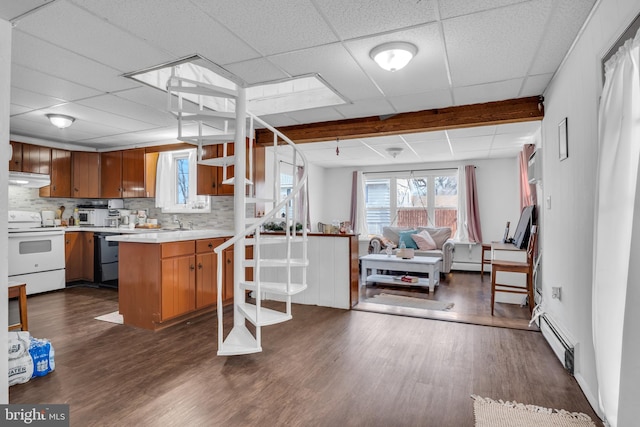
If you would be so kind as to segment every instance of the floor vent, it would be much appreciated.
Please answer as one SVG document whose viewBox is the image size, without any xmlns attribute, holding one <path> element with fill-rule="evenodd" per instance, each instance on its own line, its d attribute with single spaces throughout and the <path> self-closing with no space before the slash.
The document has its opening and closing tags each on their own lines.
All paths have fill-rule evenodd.
<svg viewBox="0 0 640 427">
<path fill-rule="evenodd" d="M 563 335 L 546 314 L 540 315 L 540 327 L 544 335 L 558 357 L 562 361 L 565 368 L 572 376 L 574 374 L 575 358 L 575 346 L 566 338 Z"/>
</svg>

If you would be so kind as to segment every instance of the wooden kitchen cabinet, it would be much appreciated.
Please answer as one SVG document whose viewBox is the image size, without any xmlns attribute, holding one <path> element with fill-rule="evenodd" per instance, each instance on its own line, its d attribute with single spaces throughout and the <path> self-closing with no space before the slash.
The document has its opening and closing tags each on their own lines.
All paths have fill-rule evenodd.
<svg viewBox="0 0 640 427">
<path fill-rule="evenodd" d="M 73 191 L 71 197 L 78 198 L 100 198 L 100 153 L 94 152 L 73 152 L 72 157 L 72 175 Z"/>
<path fill-rule="evenodd" d="M 93 282 L 94 276 L 94 240 L 94 232 L 65 232 L 65 276 L 66 282 L 71 282 L 81 280 Z"/>
<path fill-rule="evenodd" d="M 111 152 L 104 152 L 100 153 L 100 198 L 122 198 L 122 151 L 113 151 Z"/>
<path fill-rule="evenodd" d="M 58 149 L 50 149 L 51 153 L 50 185 L 39 189 L 39 193 L 40 197 L 72 197 L 71 186 L 72 156 L 71 151 Z"/>
<path fill-rule="evenodd" d="M 48 147 L 22 143 L 22 172 L 36 173 L 49 175 L 51 171 L 51 149 Z"/>
<path fill-rule="evenodd" d="M 10 142 L 12 149 L 12 156 L 9 162 L 9 171 L 13 171 L 22 172 L 22 143 L 13 141 Z"/>
<path fill-rule="evenodd" d="M 161 264 L 161 320 L 164 321 L 193 311 L 196 307 L 196 296 L 195 287 L 196 281 L 194 241 L 188 241 L 186 242 L 176 242 L 161 244 L 162 259 Z"/>
<path fill-rule="evenodd" d="M 232 302 L 234 295 L 234 246 L 232 246 L 223 251 L 223 261 L 225 264 L 223 272 L 223 301 Z M 248 281 L 253 280 L 253 268 L 248 266 L 245 270 L 245 279 Z M 252 245 L 245 248 L 245 259 L 253 259 L 253 249 Z"/>
<path fill-rule="evenodd" d="M 133 198 L 146 197 L 145 182 L 145 148 L 127 150 L 101 153 L 100 158 L 101 167 L 100 178 L 100 197 L 105 198 Z"/>
<path fill-rule="evenodd" d="M 145 154 L 145 197 L 155 198 L 156 192 L 156 185 L 157 165 L 159 156 L 159 152 L 149 152 Z"/>
<path fill-rule="evenodd" d="M 234 177 L 234 166 L 228 166 L 225 180 L 223 167 L 215 166 L 198 165 L 197 190 L 197 195 L 234 195 L 234 184 L 221 184 L 227 179 Z M 224 144 L 212 145 L 203 147 L 202 160 L 214 158 L 224 157 Z M 228 143 L 226 156 L 230 156 L 234 155 L 234 143 Z M 247 150 L 247 174 L 249 165 Z"/>
<path fill-rule="evenodd" d="M 145 149 L 143 148 L 127 150 L 122 151 L 122 198 L 137 198 L 146 197 L 145 186 Z"/>
<path fill-rule="evenodd" d="M 217 255 L 213 251 L 214 248 L 224 243 L 225 238 L 214 238 L 212 239 L 204 239 L 196 241 L 196 263 L 197 267 L 196 280 L 196 308 L 201 308 L 217 304 Z"/>
</svg>

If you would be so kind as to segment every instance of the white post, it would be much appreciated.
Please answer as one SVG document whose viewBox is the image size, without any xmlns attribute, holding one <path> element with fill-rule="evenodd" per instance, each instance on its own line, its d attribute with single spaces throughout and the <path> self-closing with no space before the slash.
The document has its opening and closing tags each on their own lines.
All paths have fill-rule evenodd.
<svg viewBox="0 0 640 427">
<path fill-rule="evenodd" d="M 245 219 L 246 215 L 245 194 L 246 158 L 246 92 L 244 88 L 238 87 L 238 94 L 236 102 L 236 124 L 234 154 L 235 158 L 234 201 L 234 220 L 235 234 L 242 233 L 246 226 Z M 245 280 L 245 270 L 243 265 L 245 258 L 244 241 L 244 237 L 235 243 L 234 252 L 234 325 L 244 327 L 245 323 L 245 318 L 241 316 L 237 308 L 239 304 L 244 303 L 245 297 L 240 288 L 240 282 Z"/>
</svg>

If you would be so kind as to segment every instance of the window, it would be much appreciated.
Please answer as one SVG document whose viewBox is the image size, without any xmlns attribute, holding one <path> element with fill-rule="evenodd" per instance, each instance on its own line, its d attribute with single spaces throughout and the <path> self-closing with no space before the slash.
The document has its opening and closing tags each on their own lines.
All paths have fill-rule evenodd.
<svg viewBox="0 0 640 427">
<path fill-rule="evenodd" d="M 195 148 L 161 153 L 158 162 L 156 185 L 156 207 L 162 208 L 162 213 L 203 213 L 210 212 L 210 196 L 197 196 L 197 157 Z"/>
<path fill-rule="evenodd" d="M 367 222 L 370 234 L 382 234 L 382 227 L 391 225 L 410 228 L 420 226 L 452 227 L 452 235 L 455 235 L 457 218 L 457 170 L 449 170 L 445 171 L 397 172 L 392 174 L 372 173 L 365 175 L 365 189 Z"/>
</svg>

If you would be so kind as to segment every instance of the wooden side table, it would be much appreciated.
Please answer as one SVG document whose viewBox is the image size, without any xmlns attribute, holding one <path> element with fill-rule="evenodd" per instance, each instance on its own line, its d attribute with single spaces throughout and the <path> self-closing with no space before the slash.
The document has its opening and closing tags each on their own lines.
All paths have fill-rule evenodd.
<svg viewBox="0 0 640 427">
<path fill-rule="evenodd" d="M 26 288 L 25 282 L 20 284 L 8 286 L 8 298 L 18 298 L 19 304 L 20 322 L 16 324 L 9 325 L 8 329 L 11 331 L 12 330 L 20 329 L 22 331 L 28 331 L 27 299 Z"/>
<path fill-rule="evenodd" d="M 491 256 L 491 244 L 482 243 L 481 262 L 481 278 L 483 278 L 484 272 L 484 268 L 485 264 L 491 264 L 492 257 Z M 485 256 L 486 251 L 487 252 L 489 253 L 489 257 L 487 259 Z"/>
</svg>

